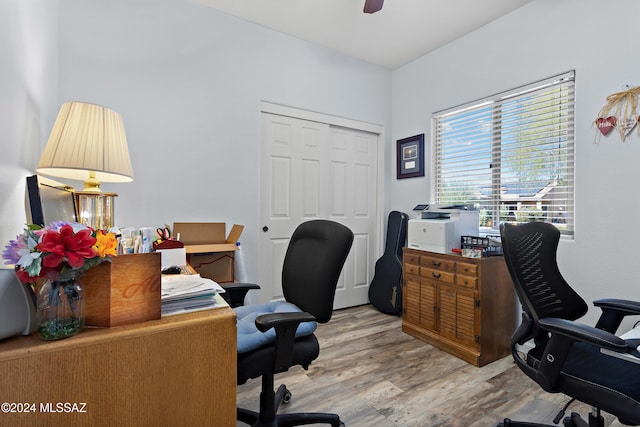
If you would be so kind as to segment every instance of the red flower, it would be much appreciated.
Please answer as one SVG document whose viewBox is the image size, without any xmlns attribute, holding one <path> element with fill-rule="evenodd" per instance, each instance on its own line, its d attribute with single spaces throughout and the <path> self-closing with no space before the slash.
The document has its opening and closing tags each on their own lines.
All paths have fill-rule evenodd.
<svg viewBox="0 0 640 427">
<path fill-rule="evenodd" d="M 34 281 L 32 277 L 24 269 L 20 268 L 21 269 L 16 270 L 16 275 L 21 282 L 26 284 Z"/>
<path fill-rule="evenodd" d="M 60 228 L 59 232 L 49 231 L 43 234 L 41 242 L 37 245 L 37 249 L 46 254 L 43 258 L 42 262 L 44 267 L 56 268 L 62 262 L 66 260 L 71 268 L 78 268 L 84 265 L 85 259 L 96 257 L 96 252 L 92 247 L 96 242 L 96 238 L 92 236 L 91 230 L 86 229 L 80 230 L 74 234 L 73 229 L 70 225 L 66 224 Z"/>
</svg>

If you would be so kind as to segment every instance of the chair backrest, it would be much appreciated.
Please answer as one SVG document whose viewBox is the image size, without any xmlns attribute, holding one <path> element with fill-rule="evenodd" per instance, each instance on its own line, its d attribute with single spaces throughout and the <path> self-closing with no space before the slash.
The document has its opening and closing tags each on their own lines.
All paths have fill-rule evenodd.
<svg viewBox="0 0 640 427">
<path fill-rule="evenodd" d="M 557 266 L 556 253 L 560 236 L 559 230 L 553 224 L 541 222 L 533 222 L 521 224 L 502 223 L 500 229 L 505 260 L 523 308 L 531 317 L 536 324 L 540 318 L 551 317 L 575 320 L 583 316 L 587 312 L 588 307 L 584 300 L 569 286 L 562 276 Z"/>
<path fill-rule="evenodd" d="M 335 292 L 339 277 L 353 241 L 353 232 L 345 226 L 329 220 L 312 220 L 298 225 L 291 238 L 285 256 L 282 273 L 282 284 L 284 296 L 287 301 L 296 305 L 302 310 L 310 313 L 315 316 L 318 322 L 325 323 L 329 321 L 332 315 Z"/>
</svg>

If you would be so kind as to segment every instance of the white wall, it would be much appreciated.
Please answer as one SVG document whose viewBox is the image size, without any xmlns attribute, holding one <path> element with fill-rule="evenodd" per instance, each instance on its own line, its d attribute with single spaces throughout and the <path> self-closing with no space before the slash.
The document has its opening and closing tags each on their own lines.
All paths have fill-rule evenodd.
<svg viewBox="0 0 640 427">
<path fill-rule="evenodd" d="M 47 128 L 54 119 L 56 114 L 57 62 L 57 0 L 46 1 L 36 0 L 0 0 L 0 108 L 0 250 L 23 229 L 26 222 L 24 207 L 25 178 L 35 169 L 48 134 Z"/>
<path fill-rule="evenodd" d="M 123 115 L 135 177 L 133 184 L 103 184 L 103 190 L 118 192 L 116 219 L 120 226 L 156 226 L 177 221 L 219 221 L 246 225 L 241 241 L 249 280 L 257 280 L 258 262 L 259 155 L 260 125 L 259 104 L 261 100 L 387 126 L 390 122 L 391 88 L 389 70 L 350 58 L 185 0 L 60 0 L 58 101 L 81 100 L 108 106 Z"/>
<path fill-rule="evenodd" d="M 566 278 L 588 302 L 600 297 L 639 298 L 640 271 L 637 267 L 636 244 L 640 234 L 635 215 L 640 209 L 637 186 L 640 181 L 640 140 L 636 129 L 624 144 L 613 134 L 594 145 L 597 130 L 592 125 L 609 94 L 621 91 L 624 84 L 640 85 L 640 58 L 637 46 L 637 18 L 640 14 L 640 3 L 635 0 L 617 0 L 605 3 L 597 0 L 538 0 L 397 70 L 392 73 L 392 141 L 424 132 L 426 141 L 431 141 L 431 113 L 574 69 L 576 76 L 576 234 L 574 241 L 561 242 L 559 250 L 559 266 Z M 393 143 L 388 146 L 387 206 L 408 211 L 419 202 L 430 202 L 430 177 L 395 180 Z M 592 308 L 588 317 L 595 318 L 599 311 Z M 425 163 L 430 166 L 430 152 Z"/>
<path fill-rule="evenodd" d="M 135 174 L 133 184 L 104 184 L 104 190 L 119 192 L 116 210 L 119 225 L 158 225 L 179 220 L 239 222 L 247 226 L 242 239 L 250 280 L 257 280 L 259 129 L 259 101 L 264 100 L 383 125 L 387 130 L 384 212 L 397 208 L 409 212 L 417 203 L 429 201 L 429 177 L 395 180 L 395 140 L 423 132 L 430 144 L 430 113 L 572 69 L 576 69 L 577 102 L 576 161 L 576 241 L 560 243 L 560 268 L 587 301 L 603 296 L 636 298 L 639 275 L 635 266 L 635 212 L 639 209 L 635 183 L 640 181 L 640 139 L 635 131 L 625 144 L 611 136 L 593 145 L 596 131 L 591 124 L 609 94 L 621 90 L 623 84 L 640 85 L 635 27 L 640 5 L 636 0 L 617 0 L 606 5 L 624 13 L 605 14 L 599 0 L 538 0 L 393 72 L 349 58 L 183 0 L 83 0 L 0 0 L 0 148 L 0 215 L 0 242 L 6 242 L 21 230 L 25 220 L 23 207 L 24 177 L 33 172 L 61 102 L 74 99 L 105 104 L 124 115 Z"/>
</svg>

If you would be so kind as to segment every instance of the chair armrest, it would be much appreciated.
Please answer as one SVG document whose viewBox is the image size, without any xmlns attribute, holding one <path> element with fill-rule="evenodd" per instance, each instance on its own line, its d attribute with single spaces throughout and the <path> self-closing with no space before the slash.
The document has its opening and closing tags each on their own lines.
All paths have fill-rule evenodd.
<svg viewBox="0 0 640 427">
<path fill-rule="evenodd" d="M 244 305 L 244 300 L 246 295 L 249 290 L 256 289 L 261 289 L 257 284 L 245 283 L 228 283 L 226 284 L 221 284 L 222 288 L 225 289 L 225 293 L 221 294 L 223 298 L 227 301 L 232 308 Z"/>
<path fill-rule="evenodd" d="M 233 282 L 235 283 L 229 283 L 221 284 L 222 287 L 226 290 L 239 290 L 246 289 L 247 291 L 253 289 L 260 289 L 260 286 L 256 284 L 250 283 L 239 283 Z"/>
<path fill-rule="evenodd" d="M 627 353 L 635 356 L 638 352 L 634 346 L 621 338 L 607 331 L 565 319 L 553 318 L 543 318 L 538 322 L 542 330 L 552 333 L 545 348 L 535 380 L 548 392 L 556 392 L 559 378 L 573 342 L 580 342 L 589 343 L 598 347 L 621 353 Z"/>
<path fill-rule="evenodd" d="M 602 348 L 606 348 L 618 352 L 628 352 L 629 346 L 625 340 L 607 331 L 564 319 L 554 318 L 545 318 L 538 321 L 543 329 L 552 333 L 562 335 L 568 337 L 574 341 L 587 342 Z"/>
<path fill-rule="evenodd" d="M 620 311 L 625 312 L 630 315 L 640 315 L 640 301 L 627 300 L 619 299 L 613 299 L 607 298 L 593 301 L 594 306 L 610 309 L 614 309 Z"/>
<path fill-rule="evenodd" d="M 619 299 L 606 299 L 600 299 L 593 302 L 594 306 L 602 308 L 602 314 L 596 325 L 596 328 L 605 330 L 612 333 L 615 333 L 620 325 L 624 317 L 630 315 L 640 315 L 640 302 L 636 301 Z"/>
<path fill-rule="evenodd" d="M 314 321 L 316 320 L 314 316 L 306 312 L 285 312 L 281 313 L 274 313 L 258 316 L 255 321 L 257 329 L 264 332 L 275 326 L 277 332 L 279 328 L 282 330 L 290 328 L 294 328 L 294 333 L 299 324 L 303 322 Z"/>
<path fill-rule="evenodd" d="M 295 335 L 299 324 L 303 322 L 314 321 L 316 320 L 314 316 L 306 312 L 286 312 L 282 313 L 274 313 L 258 316 L 255 321 L 256 326 L 261 332 L 265 332 L 271 328 L 275 328 L 276 334 L 275 352 L 273 372 L 278 373 L 287 371 L 292 364 Z"/>
</svg>

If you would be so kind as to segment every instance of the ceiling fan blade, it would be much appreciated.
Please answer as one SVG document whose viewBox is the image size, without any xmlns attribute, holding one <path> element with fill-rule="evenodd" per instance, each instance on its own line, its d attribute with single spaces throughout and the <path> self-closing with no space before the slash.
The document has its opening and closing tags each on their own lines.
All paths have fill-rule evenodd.
<svg viewBox="0 0 640 427">
<path fill-rule="evenodd" d="M 365 3 L 363 12 L 365 13 L 369 13 L 371 14 L 381 10 L 382 9 L 384 0 L 365 0 Z"/>
</svg>

